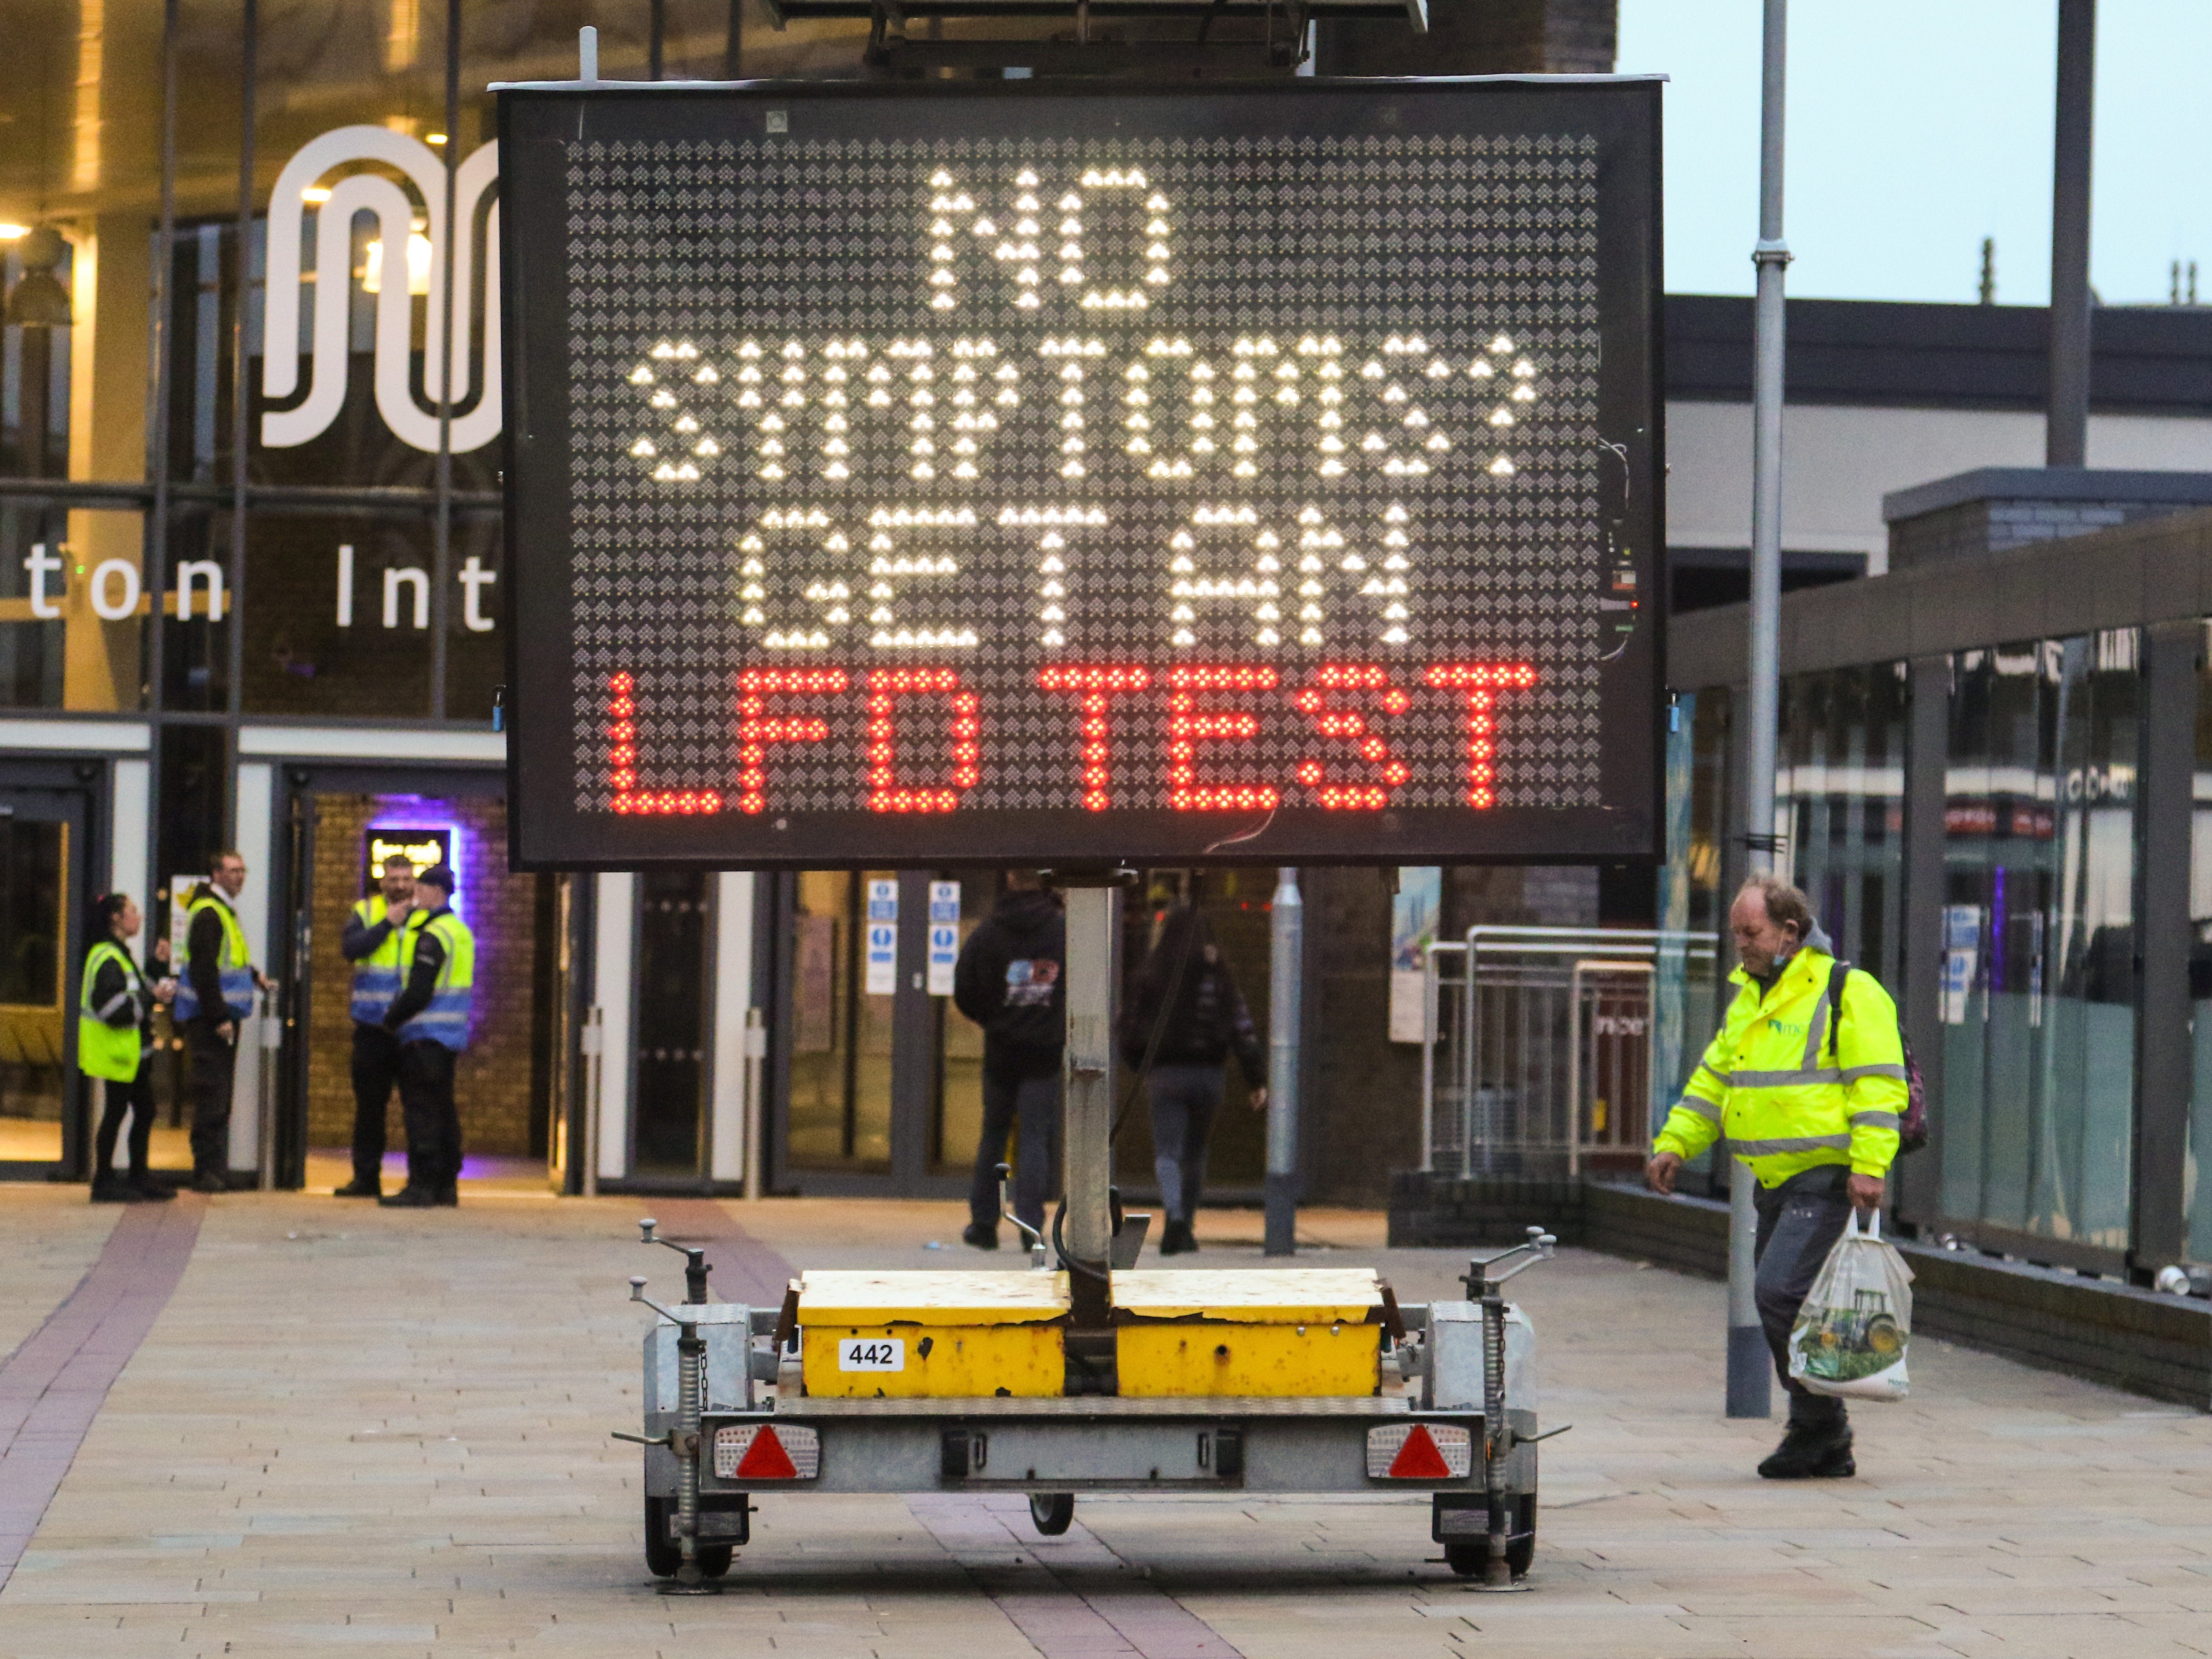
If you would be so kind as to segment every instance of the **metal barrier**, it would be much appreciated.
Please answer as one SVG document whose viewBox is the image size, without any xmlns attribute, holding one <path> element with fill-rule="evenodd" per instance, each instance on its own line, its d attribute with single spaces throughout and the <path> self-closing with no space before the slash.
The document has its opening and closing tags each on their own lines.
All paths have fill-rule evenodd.
<svg viewBox="0 0 2212 1659">
<path fill-rule="evenodd" d="M 1693 982 L 1711 983 L 1717 953 L 1713 935 L 1672 931 L 1482 925 L 1471 928 L 1463 940 L 1434 942 L 1425 955 L 1423 1096 L 1424 1171 L 1453 1175 L 1577 1176 L 1586 1163 L 1639 1163 L 1649 1141 L 1657 989 L 1668 983 L 1680 999 Z"/>
</svg>

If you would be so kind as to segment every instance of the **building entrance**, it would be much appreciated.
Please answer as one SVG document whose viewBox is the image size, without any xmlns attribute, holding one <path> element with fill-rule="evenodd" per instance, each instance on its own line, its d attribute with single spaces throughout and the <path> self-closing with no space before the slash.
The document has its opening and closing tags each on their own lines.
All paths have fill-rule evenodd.
<svg viewBox="0 0 2212 1659">
<path fill-rule="evenodd" d="M 81 916 L 88 896 L 87 867 L 90 802 L 82 788 L 47 787 L 0 773 L 0 1175 L 19 1179 L 67 1170 L 81 1159 L 84 1139 L 85 1092 L 76 1070 L 76 970 L 82 956 Z"/>
<path fill-rule="evenodd" d="M 285 936 L 271 945 L 286 952 L 287 1028 L 277 1140 L 279 1185 L 331 1187 L 349 1179 L 356 1107 L 352 1073 L 351 968 L 340 945 L 353 905 L 375 890 L 375 866 L 389 850 L 447 863 L 459 877 L 452 904 L 476 936 L 474 991 L 469 1044 L 457 1067 L 456 1090 L 465 1159 L 462 1179 L 544 1180 L 562 1034 L 548 1024 L 567 1003 L 559 979 L 567 953 L 540 951 L 539 930 L 554 877 L 514 874 L 508 869 L 504 774 L 469 769 L 286 765 L 280 775 L 277 823 Z M 386 1191 L 404 1180 L 404 1132 L 396 1090 L 386 1102 Z"/>
</svg>

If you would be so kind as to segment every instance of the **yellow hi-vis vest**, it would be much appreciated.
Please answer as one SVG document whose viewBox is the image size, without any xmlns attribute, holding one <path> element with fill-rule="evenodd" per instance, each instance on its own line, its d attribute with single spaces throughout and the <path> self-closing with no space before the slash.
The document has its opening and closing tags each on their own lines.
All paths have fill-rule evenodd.
<svg viewBox="0 0 2212 1659">
<path fill-rule="evenodd" d="M 410 975 L 417 942 L 424 930 L 436 934 L 446 955 L 429 1004 L 400 1028 L 398 1035 L 402 1042 L 434 1040 L 456 1052 L 465 1050 L 468 1041 L 473 980 L 474 936 L 458 915 L 447 910 L 426 920 L 419 911 L 409 918 L 400 952 L 400 984 L 403 989 Z"/>
<path fill-rule="evenodd" d="M 376 1025 L 404 985 L 400 965 L 405 922 L 392 928 L 378 948 L 353 964 L 349 1016 L 356 1024 Z M 353 914 L 371 929 L 386 920 L 388 901 L 380 894 L 355 903 Z"/>
<path fill-rule="evenodd" d="M 1729 978 L 1738 989 L 1723 1024 L 1656 1139 L 1655 1150 L 1692 1158 L 1725 1133 L 1732 1153 L 1746 1161 L 1762 1186 L 1771 1188 L 1811 1168 L 1846 1164 L 1854 1174 L 1884 1177 L 1897 1152 L 1908 1089 L 1895 1003 L 1874 976 L 1854 969 L 1844 985 L 1842 1018 L 1830 1045 L 1829 985 L 1834 958 L 1807 947 L 1792 955 L 1765 995 L 1740 966 Z"/>
<path fill-rule="evenodd" d="M 232 906 L 212 893 L 204 891 L 189 908 L 185 961 L 180 967 L 173 1016 L 179 1021 L 189 1020 L 202 1012 L 190 975 L 189 926 L 204 909 L 214 909 L 222 923 L 222 936 L 217 961 L 218 977 L 227 1009 L 211 1012 L 214 1018 L 243 1021 L 252 1014 L 255 987 L 246 938 Z"/>
<path fill-rule="evenodd" d="M 96 942 L 87 955 L 82 983 L 77 1054 L 79 1069 L 87 1076 L 125 1083 L 134 1080 L 142 1059 L 143 1043 L 137 997 L 142 981 L 137 966 L 127 953 L 110 940 Z M 131 1023 L 120 1027 L 110 1025 L 93 1007 L 94 983 L 103 963 L 111 959 L 120 964 L 125 975 L 125 996 L 133 1001 Z"/>
</svg>

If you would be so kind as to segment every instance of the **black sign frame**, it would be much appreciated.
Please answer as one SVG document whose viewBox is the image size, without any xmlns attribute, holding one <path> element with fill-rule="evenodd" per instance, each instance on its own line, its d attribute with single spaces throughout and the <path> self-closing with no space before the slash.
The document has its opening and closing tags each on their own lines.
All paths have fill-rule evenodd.
<svg viewBox="0 0 2212 1659">
<path fill-rule="evenodd" d="M 1661 343 L 1660 82 L 1654 77 L 1486 78 L 1401 81 L 1280 80 L 1164 87 L 1115 82 L 744 82 L 708 86 L 552 84 L 501 88 L 502 322 L 507 419 L 505 460 L 511 859 L 521 869 L 886 868 L 975 861 L 1042 865 L 1186 864 L 1650 863 L 1664 857 L 1664 438 Z M 1250 133 L 1291 118 L 1333 133 L 1382 133 L 1434 119 L 1448 105 L 1464 128 L 1506 138 L 1559 128 L 1596 137 L 1599 224 L 1594 272 L 1603 349 L 1595 447 L 1608 452 L 1597 561 L 1613 561 L 1607 616 L 1629 618 L 1602 692 L 1602 804 L 1188 811 L 1146 808 L 896 811 L 672 811 L 636 816 L 579 805 L 580 742 L 607 740 L 579 718 L 571 558 L 568 148 L 579 143 L 704 140 L 763 134 L 863 136 L 895 110 L 917 143 L 975 128 L 1018 134 L 1045 112 L 1052 131 L 1165 131 L 1164 109 L 1194 132 Z"/>
</svg>

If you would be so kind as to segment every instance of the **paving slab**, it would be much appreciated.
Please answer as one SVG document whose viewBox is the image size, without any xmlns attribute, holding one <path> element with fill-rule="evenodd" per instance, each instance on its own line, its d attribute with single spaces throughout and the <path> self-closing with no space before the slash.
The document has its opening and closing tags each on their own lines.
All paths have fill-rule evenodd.
<svg viewBox="0 0 2212 1659">
<path fill-rule="evenodd" d="M 1482 1595 L 1435 1559 L 1425 1499 L 1382 1492 L 1264 1500 L 1237 1496 L 1085 1497 L 1068 1540 L 1036 1539 L 1018 1498 L 769 1498 L 721 1597 L 659 1596 L 641 1567 L 637 1450 L 605 1436 L 636 1424 L 641 1314 L 623 1299 L 634 1272 L 673 1292 L 681 1264 L 634 1243 L 641 1199 L 556 1200 L 514 1185 L 451 1211 L 396 1213 L 304 1195 L 233 1194 L 210 1203 L 189 1267 L 94 1418 L 0 1601 L 0 1659 L 118 1655 L 791 1654 L 999 1659 L 1065 1653 L 1344 1659 L 1348 1653 L 1706 1656 L 2129 1656 L 2212 1652 L 2212 1420 L 1928 1340 L 1914 1345 L 1912 1400 L 1857 1411 L 1859 1479 L 1775 1485 L 1752 1474 L 1778 1427 L 1721 1418 L 1720 1286 L 1576 1251 L 1515 1281 L 1540 1334 L 1547 1423 L 1576 1427 L 1547 1446 L 1535 1589 L 1513 1597 Z M 960 1205 L 828 1200 L 665 1205 L 763 1296 L 785 1266 L 969 1266 L 988 1259 L 959 1246 Z M 33 1330 L 100 1254 L 112 1212 L 0 1188 L 0 1247 L 39 1272 L 0 1281 L 0 1329 Z M 1310 1261 L 1378 1266 L 1406 1301 L 1457 1293 L 1458 1253 L 1384 1250 L 1375 1217 L 1307 1217 Z M 1207 1215 L 1196 1266 L 1261 1266 L 1255 1215 Z"/>
</svg>

